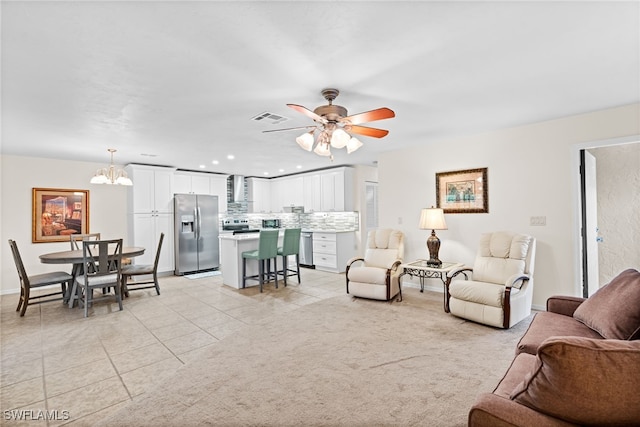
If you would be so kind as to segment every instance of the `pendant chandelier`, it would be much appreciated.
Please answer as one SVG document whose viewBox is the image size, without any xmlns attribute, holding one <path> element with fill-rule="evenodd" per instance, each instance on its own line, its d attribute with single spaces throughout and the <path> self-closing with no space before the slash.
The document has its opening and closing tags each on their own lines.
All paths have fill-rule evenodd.
<svg viewBox="0 0 640 427">
<path fill-rule="evenodd" d="M 129 186 L 133 185 L 132 180 L 127 175 L 125 171 L 121 169 L 116 169 L 113 163 L 113 153 L 117 151 L 116 149 L 109 148 L 111 159 L 109 167 L 98 169 L 90 181 L 91 184 L 98 184 L 121 185 Z"/>
</svg>

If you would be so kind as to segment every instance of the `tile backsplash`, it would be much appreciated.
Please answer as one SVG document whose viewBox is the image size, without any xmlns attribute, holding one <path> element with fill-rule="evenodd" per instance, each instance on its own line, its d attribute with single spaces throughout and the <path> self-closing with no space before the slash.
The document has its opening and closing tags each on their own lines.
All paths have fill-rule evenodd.
<svg viewBox="0 0 640 427">
<path fill-rule="evenodd" d="M 229 213 L 220 215 L 220 225 L 226 219 L 237 219 L 248 220 L 248 224 L 250 228 L 261 228 L 263 219 L 280 219 L 281 223 L 281 228 L 295 228 L 299 227 L 305 230 L 352 231 L 357 231 L 359 228 L 359 212 L 324 212 L 302 213 L 233 213 L 230 209 Z"/>
</svg>

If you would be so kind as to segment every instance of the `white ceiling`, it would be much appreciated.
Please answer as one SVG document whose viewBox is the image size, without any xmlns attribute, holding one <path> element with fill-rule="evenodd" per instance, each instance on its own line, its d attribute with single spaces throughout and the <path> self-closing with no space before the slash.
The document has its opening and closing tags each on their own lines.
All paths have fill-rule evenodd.
<svg viewBox="0 0 640 427">
<path fill-rule="evenodd" d="M 255 176 L 274 176 L 345 164 L 372 164 L 381 152 L 410 146 L 434 144 L 451 137 L 536 122 L 640 101 L 640 2 L 537 2 L 263 1 L 140 1 L 2 2 L 2 153 L 108 163 L 107 148 L 116 148 L 115 162 L 167 165 L 187 169 Z M 302 131 L 261 133 L 265 130 L 314 124 L 311 120 L 284 105 L 291 102 L 311 109 L 326 104 L 319 91 L 333 86 L 342 92 L 334 103 L 346 107 L 351 114 L 389 106 L 397 117 L 364 125 L 390 130 L 386 139 L 360 138 L 366 145 L 353 154 L 334 149 L 334 162 L 301 149 L 294 140 Z M 251 118 L 266 111 L 291 119 L 277 125 L 254 122 Z"/>
</svg>

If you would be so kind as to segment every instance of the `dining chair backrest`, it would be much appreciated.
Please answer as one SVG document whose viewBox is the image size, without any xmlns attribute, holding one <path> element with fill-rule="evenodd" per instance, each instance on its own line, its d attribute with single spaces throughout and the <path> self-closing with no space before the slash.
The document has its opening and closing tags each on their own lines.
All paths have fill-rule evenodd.
<svg viewBox="0 0 640 427">
<path fill-rule="evenodd" d="M 28 287 L 29 285 L 29 278 L 27 274 L 20 254 L 15 241 L 10 239 L 9 242 L 14 260 L 18 273 L 20 281 L 22 285 Z"/>
<path fill-rule="evenodd" d="M 259 248 L 258 259 L 271 259 L 277 257 L 277 245 L 279 230 L 261 230 L 259 236 Z"/>
<path fill-rule="evenodd" d="M 103 277 L 111 275 L 117 276 L 107 278 L 116 280 L 116 284 L 120 282 L 120 278 L 122 265 L 122 245 L 123 239 L 112 239 L 110 240 L 85 240 L 82 242 L 83 246 L 83 254 L 84 272 L 85 278 L 94 278 Z"/>
<path fill-rule="evenodd" d="M 74 234 L 70 235 L 71 250 L 81 250 L 82 248 L 81 242 L 88 240 L 101 240 L 101 233 L 89 233 L 87 234 Z"/>
<path fill-rule="evenodd" d="M 289 229 L 285 229 L 283 240 L 283 244 L 281 254 L 285 256 L 299 254 L 301 228 L 291 228 Z"/>
<path fill-rule="evenodd" d="M 155 273 L 156 272 L 157 272 L 160 256 L 162 244 L 163 244 L 164 237 L 164 233 L 161 233 L 159 239 L 156 253 L 153 268 Z"/>
</svg>

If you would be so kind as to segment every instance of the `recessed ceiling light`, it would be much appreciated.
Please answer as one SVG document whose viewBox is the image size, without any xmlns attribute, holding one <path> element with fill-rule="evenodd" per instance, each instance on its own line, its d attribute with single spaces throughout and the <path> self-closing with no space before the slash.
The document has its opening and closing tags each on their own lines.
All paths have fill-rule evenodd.
<svg viewBox="0 0 640 427">
<path fill-rule="evenodd" d="M 279 169 L 280 174 L 281 173 L 285 171 L 284 169 Z"/>
<path fill-rule="evenodd" d="M 265 176 L 269 175 L 269 172 L 264 172 L 264 174 Z"/>
<path fill-rule="evenodd" d="M 213 160 L 211 163 L 215 165 L 218 165 L 219 163 L 219 161 L 217 160 Z"/>
<path fill-rule="evenodd" d="M 301 165 L 297 165 L 296 167 L 297 169 L 301 169 L 303 167 Z"/>
<path fill-rule="evenodd" d="M 227 157 L 227 159 L 232 160 L 236 157 L 235 156 L 231 154 L 230 153 Z"/>
<path fill-rule="evenodd" d="M 202 169 L 206 168 L 206 166 L 202 164 L 198 166 Z"/>
</svg>

